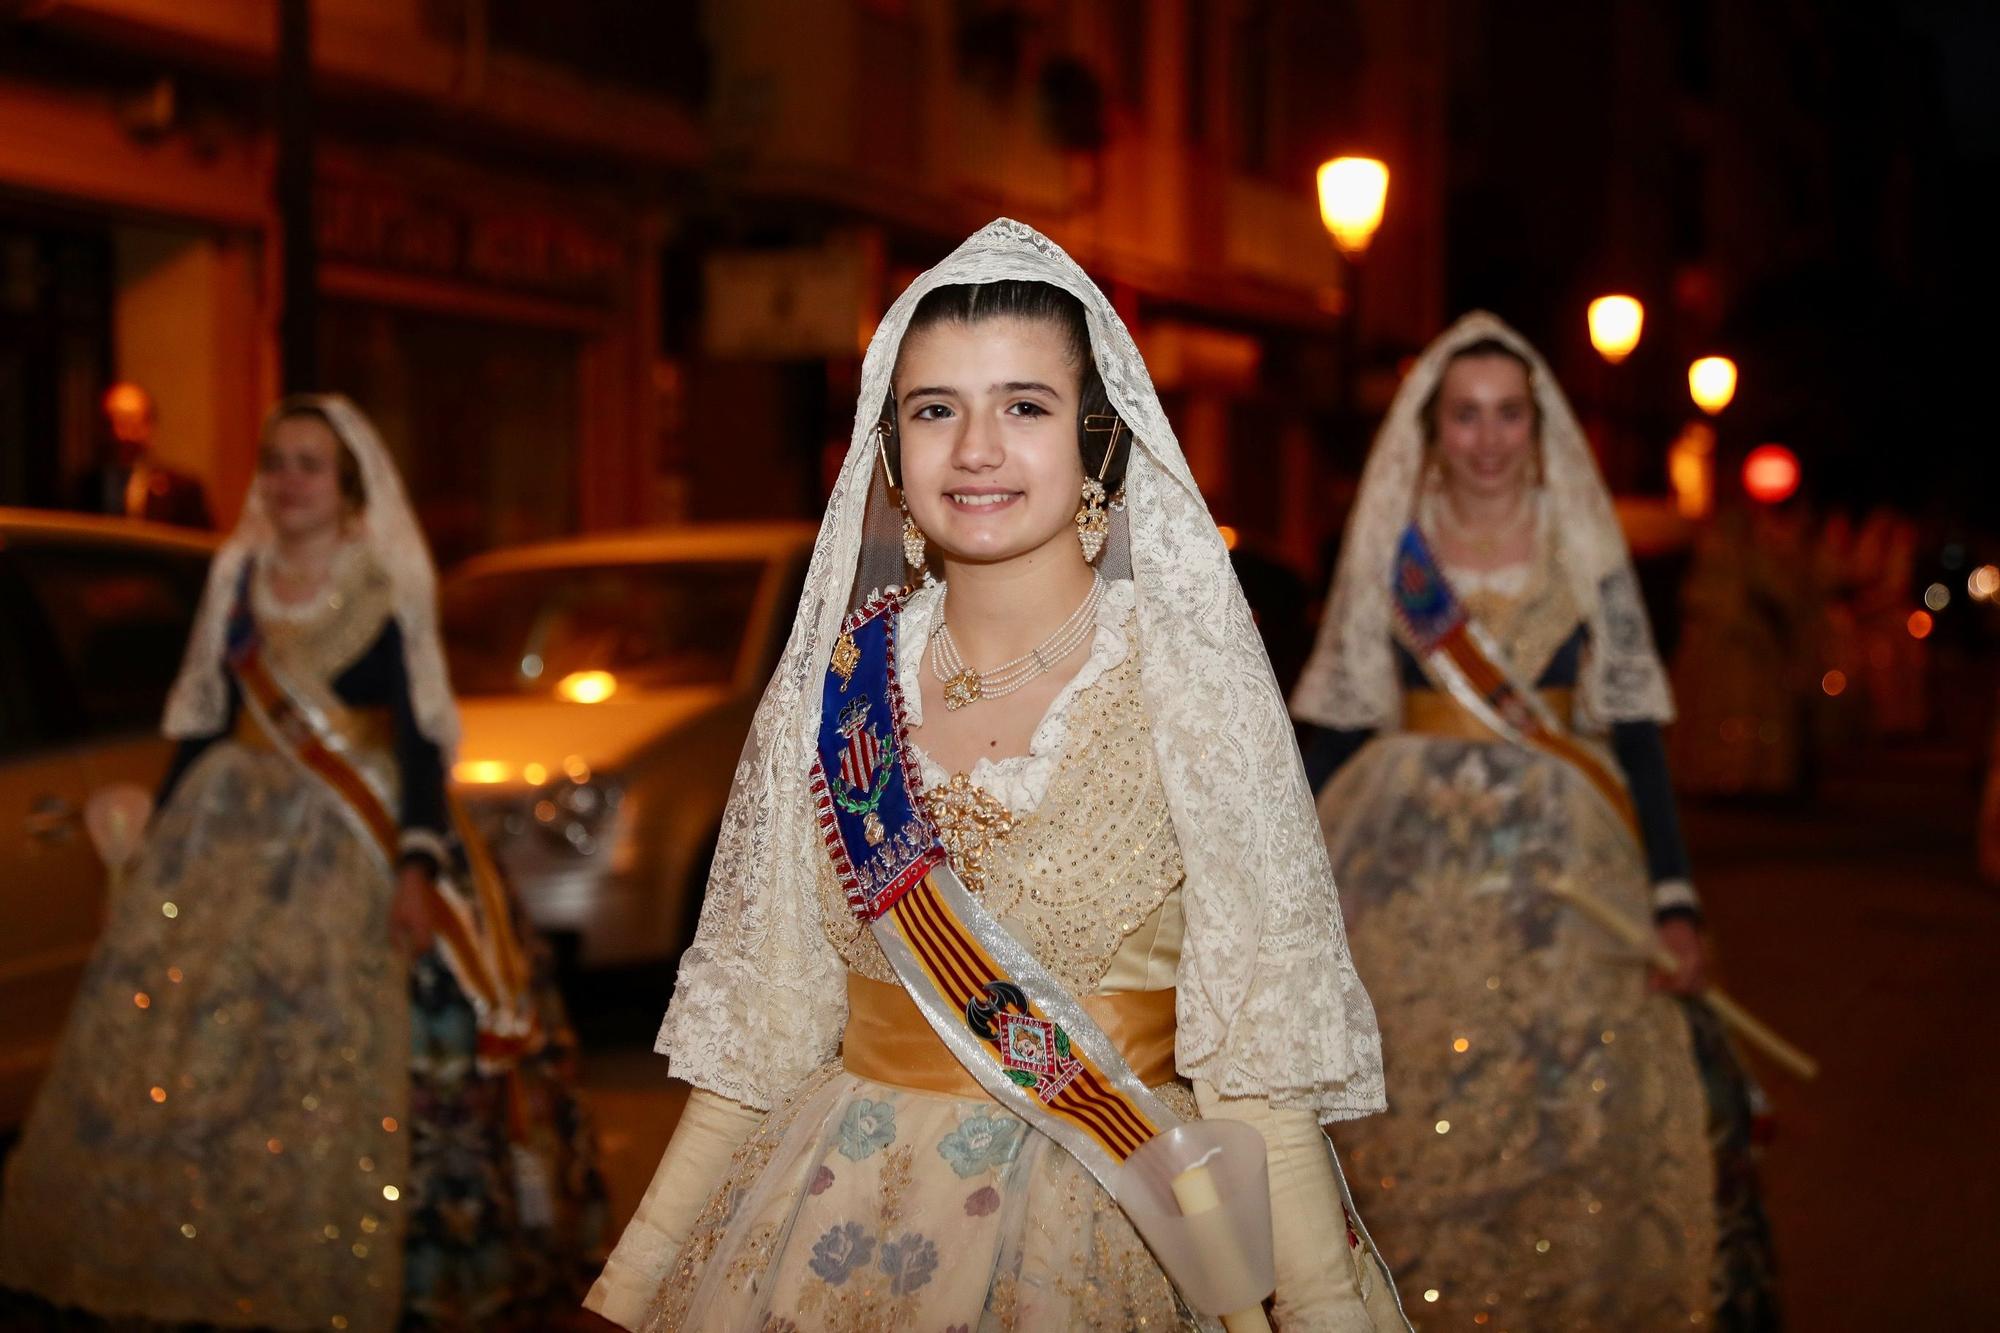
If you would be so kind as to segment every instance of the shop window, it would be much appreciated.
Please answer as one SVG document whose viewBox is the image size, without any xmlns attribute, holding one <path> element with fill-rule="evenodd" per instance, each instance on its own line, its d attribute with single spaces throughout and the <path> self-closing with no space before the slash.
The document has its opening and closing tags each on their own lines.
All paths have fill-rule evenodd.
<svg viewBox="0 0 2000 1333">
<path fill-rule="evenodd" d="M 96 445 L 94 402 L 112 361 L 113 287 L 111 249 L 103 231 L 48 227 L 0 219 L 0 505 L 59 507 L 68 502 L 77 474 L 92 464 Z"/>
</svg>

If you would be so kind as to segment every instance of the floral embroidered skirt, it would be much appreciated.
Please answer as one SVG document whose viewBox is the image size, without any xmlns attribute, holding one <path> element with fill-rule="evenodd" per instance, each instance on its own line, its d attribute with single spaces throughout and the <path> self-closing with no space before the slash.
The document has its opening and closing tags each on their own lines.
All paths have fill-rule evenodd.
<svg viewBox="0 0 2000 1333">
<path fill-rule="evenodd" d="M 277 755 L 223 742 L 210 747 L 182 777 L 115 897 L 50 1068 L 9 1163 L 0 1223 L 0 1284 L 103 1315 L 231 1327 L 393 1329 L 398 1315 L 410 1172 L 407 969 L 387 942 L 391 878 L 329 799 Z"/>
<path fill-rule="evenodd" d="M 1650 991 L 1643 963 L 1550 891 L 1567 881 L 1641 922 L 1651 920 L 1648 878 L 1628 831 L 1580 775 L 1559 761 L 1512 746 L 1397 734 L 1370 742 L 1327 787 L 1319 801 L 1356 966 L 1374 1002 L 1382 1036 L 1390 1109 L 1335 1131 L 1357 1199 L 1412 1311 L 1429 1327 L 1561 1330 L 1688 1328 L 1709 1318 L 1708 1275 L 1716 1238 L 1703 1096 L 1686 1022 L 1672 997 Z"/>
<path fill-rule="evenodd" d="M 167 1325 L 352 1330 L 548 1329 L 574 1309 L 596 1264 L 604 1216 L 588 1131 L 565 1080 L 573 1045 L 552 988 L 539 991 L 550 1047 L 512 1082 L 474 1069 L 473 1011 L 433 955 L 411 968 L 389 945 L 390 877 L 327 796 L 276 755 L 222 742 L 202 754 L 167 802 L 112 906 L 50 1070 L 9 1163 L 0 1214 L 0 1284 L 64 1306 Z M 534 1147 L 535 1198 L 522 1198 L 514 1137 Z"/>
<path fill-rule="evenodd" d="M 862 1079 L 835 1065 L 810 1078 L 740 1149 L 649 1312 L 645 1330 L 861 1331 L 1112 1330 L 1200 1328 L 1113 1199 L 1068 1154 L 994 1102 L 894 1087 Z M 1192 1099 L 1165 1089 L 1191 1115 Z"/>
</svg>

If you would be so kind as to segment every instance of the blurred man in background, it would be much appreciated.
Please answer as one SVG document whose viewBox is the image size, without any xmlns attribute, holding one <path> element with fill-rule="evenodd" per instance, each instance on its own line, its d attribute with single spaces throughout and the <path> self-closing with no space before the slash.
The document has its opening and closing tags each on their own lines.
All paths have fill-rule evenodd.
<svg viewBox="0 0 2000 1333">
<path fill-rule="evenodd" d="M 75 495 L 75 507 L 88 511 L 200 528 L 213 526 L 202 485 L 196 478 L 165 465 L 155 457 L 152 446 L 158 415 L 151 395 L 138 384 L 123 380 L 108 387 L 100 403 L 106 442 L 100 464 L 84 476 Z"/>
</svg>

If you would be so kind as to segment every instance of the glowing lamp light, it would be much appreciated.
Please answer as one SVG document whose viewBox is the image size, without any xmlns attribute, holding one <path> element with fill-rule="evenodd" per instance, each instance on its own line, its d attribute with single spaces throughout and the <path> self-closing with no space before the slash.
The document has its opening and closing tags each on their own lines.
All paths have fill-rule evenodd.
<svg viewBox="0 0 2000 1333">
<path fill-rule="evenodd" d="M 452 778 L 461 783 L 471 785 L 492 785 L 506 782 L 512 775 L 512 767 L 507 762 L 496 760 L 462 760 L 453 765 Z"/>
<path fill-rule="evenodd" d="M 1710 356 L 1698 359 L 1691 364 L 1688 373 L 1690 393 L 1696 405 L 1709 415 L 1717 415 L 1729 405 L 1736 393 L 1738 374 L 1736 364 L 1728 357 Z"/>
<path fill-rule="evenodd" d="M 1716 436 L 1714 428 L 1704 422 L 1691 422 L 1669 448 L 1668 461 L 1669 479 L 1675 493 L 1677 509 L 1682 516 L 1691 520 L 1703 519 L 1712 510 L 1714 497 L 1714 459 Z"/>
<path fill-rule="evenodd" d="M 1844 672 L 1837 669 L 1831 669 L 1822 676 L 1821 687 L 1824 693 L 1830 697 L 1837 697 L 1845 691 L 1847 684 L 1847 678 Z"/>
<path fill-rule="evenodd" d="M 1744 490 L 1752 499 L 1765 504 L 1777 504 L 1791 497 L 1799 488 L 1802 474 L 1798 458 L 1790 449 L 1778 444 L 1764 444 L 1750 451 L 1743 464 L 1741 476 Z"/>
<path fill-rule="evenodd" d="M 1233 551 L 1237 549 L 1240 541 L 1240 535 L 1237 529 L 1230 525 L 1219 525 L 1219 532 L 1227 549 Z"/>
<path fill-rule="evenodd" d="M 1923 596 L 1923 601 L 1926 608 L 1934 613 L 1942 612 L 1949 604 L 1951 595 L 1948 587 L 1941 583 L 1934 582 L 1927 587 Z"/>
<path fill-rule="evenodd" d="M 617 677 L 608 671 L 589 670 L 572 673 L 562 678 L 555 687 L 555 693 L 564 700 L 582 704 L 595 704 L 610 699 L 618 687 Z"/>
<path fill-rule="evenodd" d="M 1644 309 L 1639 301 L 1629 296 L 1613 294 L 1601 297 L 1591 302 L 1586 313 L 1592 345 L 1608 363 L 1617 364 L 1626 359 L 1639 343 L 1643 329 Z"/>
<path fill-rule="evenodd" d="M 1987 600 L 1993 598 L 1996 593 L 2000 593 L 2000 566 L 1988 564 L 1977 568 L 1968 577 L 1968 594 L 1976 600 Z"/>
<path fill-rule="evenodd" d="M 1324 162 L 1317 171 L 1317 185 L 1322 221 L 1338 248 L 1351 259 L 1357 259 L 1366 251 L 1384 216 L 1389 177 L 1387 166 L 1379 160 L 1363 157 L 1341 157 Z"/>
<path fill-rule="evenodd" d="M 1916 610 L 1911 613 L 1906 622 L 1906 627 L 1911 637 L 1919 640 L 1928 639 L 1934 627 L 1934 619 L 1928 611 Z"/>
</svg>

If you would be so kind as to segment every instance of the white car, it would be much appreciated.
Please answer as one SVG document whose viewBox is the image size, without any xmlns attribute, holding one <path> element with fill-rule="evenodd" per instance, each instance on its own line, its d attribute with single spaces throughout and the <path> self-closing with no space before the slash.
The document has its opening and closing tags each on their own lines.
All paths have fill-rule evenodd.
<svg viewBox="0 0 2000 1333">
<path fill-rule="evenodd" d="M 0 1016 L 0 1129 L 19 1124 L 44 1073 L 102 923 L 106 873 L 83 826 L 83 809 L 92 792 L 112 784 L 135 783 L 152 792 L 163 777 L 173 747 L 158 732 L 165 696 L 178 668 L 217 538 L 163 525 L 16 509 L 0 509 Z"/>
<path fill-rule="evenodd" d="M 534 923 L 556 942 L 567 963 L 592 967 L 673 959 L 691 938 L 726 798 L 753 711 L 790 629 L 816 529 L 806 523 L 700 526 L 560 541 L 475 557 L 451 573 L 442 590 L 444 634 L 465 728 L 452 776 Z"/>
</svg>

